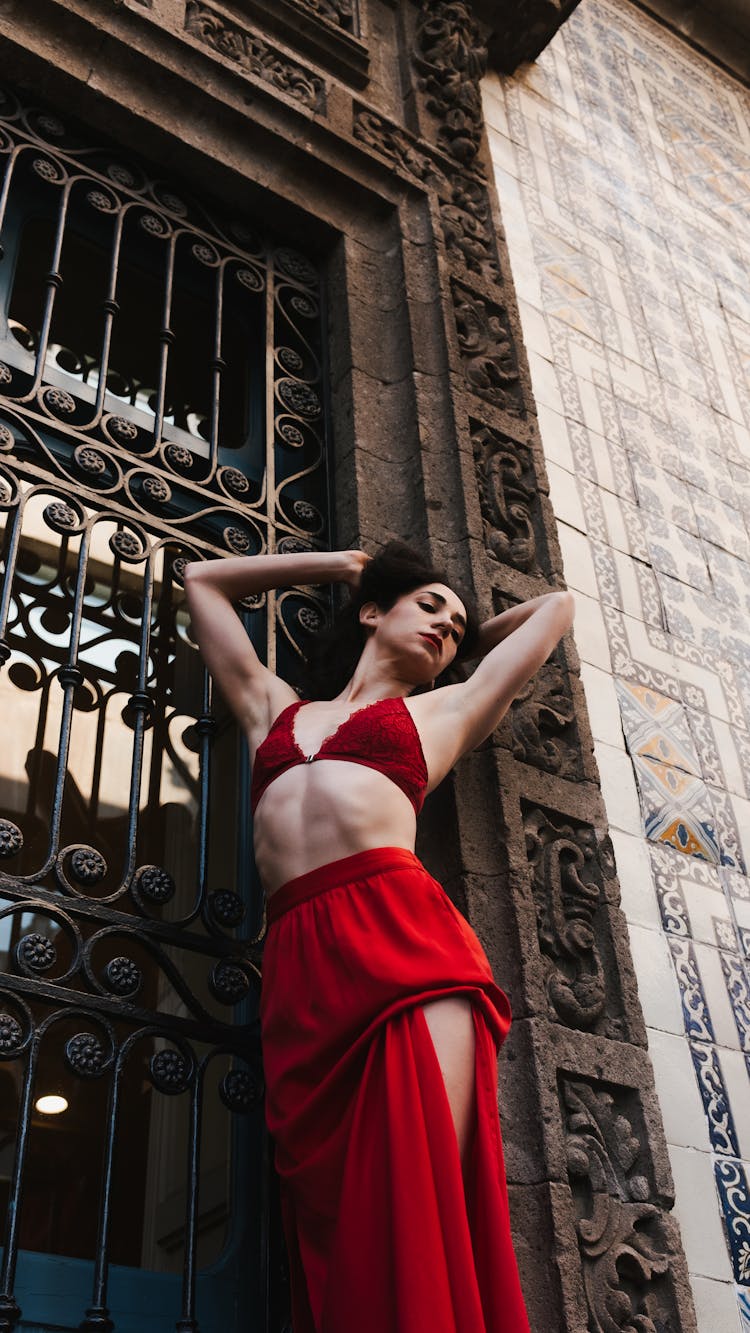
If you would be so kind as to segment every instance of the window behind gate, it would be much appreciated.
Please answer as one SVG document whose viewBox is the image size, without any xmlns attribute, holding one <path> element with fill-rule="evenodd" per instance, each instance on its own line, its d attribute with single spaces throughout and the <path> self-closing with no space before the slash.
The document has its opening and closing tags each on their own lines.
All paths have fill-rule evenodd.
<svg viewBox="0 0 750 1333">
<path fill-rule="evenodd" d="M 248 1278 L 247 1260 L 262 1250 L 260 1078 L 255 1021 L 262 908 L 251 870 L 245 750 L 220 701 L 214 706 L 185 612 L 182 574 L 187 558 L 309 548 L 327 540 L 319 282 L 309 259 L 234 218 L 223 218 L 141 167 L 80 140 L 56 116 L 27 109 L 6 93 L 0 105 L 0 151 L 3 163 L 0 341 L 0 521 L 4 574 L 0 604 L 0 859 L 0 1186 L 0 1216 L 6 1216 L 0 1314 L 11 1328 L 20 1303 L 26 1318 L 104 1329 L 110 1308 L 117 1329 L 196 1328 L 196 1288 L 202 1330 L 249 1328 L 263 1273 Z M 310 592 L 291 590 L 243 608 L 248 631 L 271 665 L 288 666 L 323 612 Z M 43 1254 L 78 1260 L 88 1286 L 83 1309 L 73 1281 L 65 1309 L 36 1308 Z M 118 1266 L 177 1277 L 152 1285 L 144 1312 Z M 232 1253 L 240 1255 L 236 1285 L 210 1281 Z"/>
</svg>

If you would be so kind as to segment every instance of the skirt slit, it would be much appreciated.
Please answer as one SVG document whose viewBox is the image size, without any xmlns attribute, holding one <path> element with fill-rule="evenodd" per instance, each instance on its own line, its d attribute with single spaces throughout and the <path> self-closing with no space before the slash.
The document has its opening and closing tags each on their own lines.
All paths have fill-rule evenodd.
<svg viewBox="0 0 750 1333">
<path fill-rule="evenodd" d="M 275 1143 L 291 1272 L 294 1333 L 529 1333 L 512 1245 L 497 1107 L 497 1048 L 507 1032 L 511 1014 L 475 934 L 412 853 L 385 847 L 334 863 L 279 890 L 286 897 L 270 899 L 262 1010 L 268 1124 Z M 475 1034 L 473 1131 L 463 1171 L 451 1109 L 435 1046 L 421 1006 L 450 994 L 470 999 Z"/>
</svg>

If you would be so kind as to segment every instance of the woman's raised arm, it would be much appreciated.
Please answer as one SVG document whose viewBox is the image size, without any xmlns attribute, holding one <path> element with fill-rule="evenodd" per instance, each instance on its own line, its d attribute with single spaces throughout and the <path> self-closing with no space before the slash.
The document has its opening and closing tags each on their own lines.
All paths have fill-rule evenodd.
<svg viewBox="0 0 750 1333">
<path fill-rule="evenodd" d="M 263 665 L 257 655 L 233 604 L 240 599 L 273 589 L 333 582 L 357 583 L 368 558 L 362 551 L 342 551 L 231 557 L 187 564 L 185 575 L 185 590 L 194 633 L 205 662 L 230 707 L 245 728 L 268 727 L 280 709 L 297 698 L 291 687 Z"/>
<path fill-rule="evenodd" d="M 566 591 L 557 591 L 529 600 L 484 622 L 480 628 L 475 656 L 482 659 L 467 682 L 447 686 L 419 697 L 414 706 L 424 716 L 425 732 L 430 750 L 431 790 L 461 756 L 477 746 L 493 731 L 525 684 L 543 664 L 572 623 L 575 603 L 572 594 Z"/>
<path fill-rule="evenodd" d="M 573 622 L 575 607 L 573 595 L 567 591 L 555 591 L 527 601 L 500 614 L 483 623 L 480 629 L 477 654 L 482 658 L 470 679 L 456 691 L 455 700 L 463 715 L 466 727 L 465 749 L 472 748 L 486 738 L 499 723 L 512 702 L 526 683 L 541 667 Z"/>
</svg>

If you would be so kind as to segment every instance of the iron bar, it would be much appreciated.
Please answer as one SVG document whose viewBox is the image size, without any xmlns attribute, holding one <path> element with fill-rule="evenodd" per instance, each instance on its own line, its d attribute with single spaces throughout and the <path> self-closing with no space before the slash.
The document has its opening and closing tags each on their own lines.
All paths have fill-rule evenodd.
<svg viewBox="0 0 750 1333">
<path fill-rule="evenodd" d="M 217 727 L 210 679 L 189 664 L 194 648 L 185 636 L 181 561 L 278 548 L 284 541 L 322 547 L 327 534 L 309 518 L 325 456 L 312 404 L 322 399 L 318 281 L 308 259 L 220 218 L 52 122 L 25 118 L 16 104 L 0 116 L 0 152 L 4 158 L 0 221 L 10 262 L 0 269 L 0 295 L 10 322 L 1 351 L 0 466 L 6 561 L 0 604 L 0 658 L 9 699 L 20 689 L 29 723 L 28 795 L 1 811 L 0 914 L 12 921 L 10 971 L 0 979 L 0 1009 L 28 1008 L 28 1035 L 3 1056 L 24 1063 L 0 1298 L 0 1333 L 9 1333 L 20 1317 L 14 1286 L 35 1087 L 47 1052 L 61 1059 L 57 1024 L 79 1016 L 87 1030 L 74 1036 L 72 1078 L 112 1073 L 106 1113 L 94 1100 L 95 1139 L 102 1147 L 92 1293 L 82 1329 L 106 1333 L 118 1319 L 108 1308 L 120 1202 L 114 1183 L 136 1043 L 153 1039 L 168 1060 L 194 1061 L 182 1225 L 185 1242 L 184 1284 L 172 1288 L 178 1330 L 196 1333 L 202 1312 L 198 1251 L 202 1125 L 215 1113 L 206 1103 L 206 1063 L 221 1051 L 259 1069 L 257 988 L 264 917 L 257 878 L 248 872 L 247 757 L 239 743 L 241 827 L 235 838 L 227 802 L 218 801 L 213 745 Z M 296 611 L 318 607 L 317 595 L 301 588 L 242 612 L 272 670 L 276 664 L 277 614 L 287 643 L 296 649 L 305 633 Z M 185 311 L 207 331 L 204 365 L 185 349 L 193 327 Z M 140 349 L 149 343 L 159 350 L 155 385 Z M 145 296 L 135 318 L 128 286 L 135 274 Z M 242 930 L 233 899 L 254 895 Z M 215 880 L 234 864 L 235 884 L 218 894 Z M 150 764 L 145 808 L 141 796 L 147 752 Z M 162 1097 L 168 1084 L 151 1073 L 152 1089 Z M 172 920 L 161 910 L 179 889 Z M 40 313 L 24 294 L 41 291 Z M 36 966 L 22 963 L 30 939 Z M 87 267 L 93 244 L 101 258 Z M 209 1048 L 200 1062 L 192 1045 Z"/>
</svg>

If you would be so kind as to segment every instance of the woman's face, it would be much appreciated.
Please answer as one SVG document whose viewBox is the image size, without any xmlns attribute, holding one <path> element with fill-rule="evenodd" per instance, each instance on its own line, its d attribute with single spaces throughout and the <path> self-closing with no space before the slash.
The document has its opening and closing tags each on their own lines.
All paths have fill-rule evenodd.
<svg viewBox="0 0 750 1333">
<path fill-rule="evenodd" d="M 422 684 L 433 680 L 450 665 L 454 658 L 466 630 L 466 610 L 460 598 L 444 584 L 430 583 L 401 596 L 390 610 L 385 612 L 375 608 L 372 622 L 364 615 L 364 624 L 373 629 L 379 647 L 398 660 L 410 679 L 414 677 L 415 683 Z"/>
</svg>

